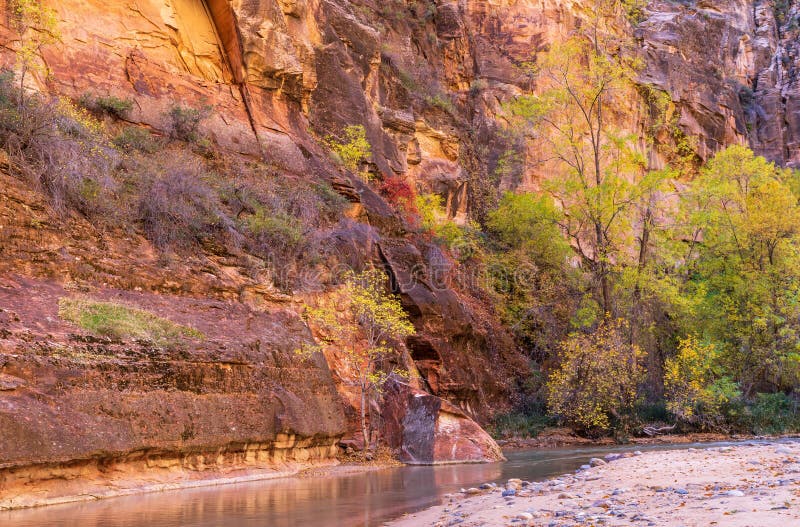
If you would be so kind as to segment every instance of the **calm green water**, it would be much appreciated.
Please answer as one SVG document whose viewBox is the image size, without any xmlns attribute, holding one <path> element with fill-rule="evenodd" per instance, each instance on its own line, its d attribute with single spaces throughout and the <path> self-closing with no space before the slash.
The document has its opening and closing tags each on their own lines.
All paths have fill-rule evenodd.
<svg viewBox="0 0 800 527">
<path fill-rule="evenodd" d="M 513 477 L 530 480 L 538 480 L 573 471 L 593 457 L 598 457 L 611 452 L 717 446 L 731 443 L 706 443 L 670 446 L 634 447 L 604 447 L 530 450 L 510 453 L 508 462 L 482 465 L 456 465 L 433 467 L 400 467 L 364 473 L 316 479 L 286 479 L 176 491 L 36 509 L 0 513 L 0 527 L 202 527 L 209 526 L 242 527 L 312 527 L 374 526 L 399 515 L 436 505 L 444 494 L 485 482 L 501 482 Z"/>
</svg>

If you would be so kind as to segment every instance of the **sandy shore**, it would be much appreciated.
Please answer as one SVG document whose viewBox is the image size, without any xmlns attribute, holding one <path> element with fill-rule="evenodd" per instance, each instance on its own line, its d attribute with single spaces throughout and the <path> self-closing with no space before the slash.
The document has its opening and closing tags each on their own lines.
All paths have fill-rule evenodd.
<svg viewBox="0 0 800 527">
<path fill-rule="evenodd" d="M 582 526 L 769 527 L 773 526 L 788 527 L 800 525 L 800 442 L 789 443 L 745 444 L 728 447 L 650 452 L 617 459 L 593 460 L 593 467 L 541 483 L 530 483 L 512 479 L 503 487 L 472 489 L 445 498 L 445 504 L 389 523 L 392 527 L 451 526 L 467 527 L 516 526 L 542 526 L 553 527 Z"/>
</svg>

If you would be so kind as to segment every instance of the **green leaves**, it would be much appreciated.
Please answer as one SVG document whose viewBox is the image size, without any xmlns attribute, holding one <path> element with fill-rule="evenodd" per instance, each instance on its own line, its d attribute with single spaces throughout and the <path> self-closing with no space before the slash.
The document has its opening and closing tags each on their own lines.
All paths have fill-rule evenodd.
<svg viewBox="0 0 800 527">
<path fill-rule="evenodd" d="M 384 289 L 386 278 L 384 273 L 376 269 L 369 269 L 359 274 L 351 273 L 346 277 L 345 288 L 345 293 L 349 298 L 353 314 L 367 335 L 368 343 L 371 348 L 384 348 L 387 339 L 402 339 L 414 334 L 415 330 L 396 295 L 387 294 Z"/>
<path fill-rule="evenodd" d="M 691 185 L 684 202 L 691 227 L 698 235 L 692 264 L 694 272 L 686 284 L 686 293 L 697 297 L 697 319 L 692 322 L 708 337 L 718 342 L 724 352 L 720 360 L 748 391 L 765 383 L 784 388 L 795 386 L 800 379 L 800 368 L 788 358 L 796 351 L 800 332 L 800 308 L 797 301 L 800 287 L 800 208 L 791 186 L 793 174 L 755 155 L 747 147 L 733 146 L 716 155 Z"/>
<path fill-rule="evenodd" d="M 372 147 L 366 136 L 366 131 L 364 127 L 360 125 L 350 125 L 344 129 L 341 138 L 327 137 L 327 143 L 329 147 L 347 169 L 355 173 L 359 173 L 361 164 L 369 159 L 372 154 Z M 367 173 L 364 173 L 360 176 L 367 178 Z"/>
</svg>

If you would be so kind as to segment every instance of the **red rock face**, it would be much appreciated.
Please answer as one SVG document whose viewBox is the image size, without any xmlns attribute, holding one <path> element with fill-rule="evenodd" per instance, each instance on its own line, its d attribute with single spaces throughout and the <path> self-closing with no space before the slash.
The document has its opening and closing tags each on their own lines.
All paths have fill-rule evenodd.
<svg viewBox="0 0 800 527">
<path fill-rule="evenodd" d="M 164 131 L 166 111 L 174 104 L 214 107 L 204 131 L 225 150 L 264 159 L 282 173 L 324 178 L 355 204 L 360 222 L 337 233 L 349 264 L 382 264 L 389 271 L 420 334 L 408 343 L 409 357 L 429 394 L 397 392 L 385 402 L 395 416 L 388 435 L 415 460 L 492 459 L 493 445 L 466 415 L 482 420 L 507 407 L 515 376 L 524 371 L 524 360 L 486 307 L 441 279 L 451 269 L 437 248 L 408 234 L 395 213 L 370 187 L 335 168 L 317 140 L 353 124 L 364 125 L 374 153 L 369 169 L 378 176 L 400 174 L 422 191 L 442 194 L 450 215 L 458 220 L 480 213 L 481 198 L 502 153 L 510 146 L 499 132 L 502 103 L 533 87 L 518 66 L 573 30 L 584 15 L 581 3 L 556 0 L 474 0 L 428 3 L 327 0 L 139 0 L 135 2 L 88 0 L 43 0 L 58 12 L 63 43 L 43 49 L 41 61 L 49 75 L 30 75 L 32 88 L 77 98 L 87 92 L 133 99 L 129 121 Z M 241 363 L 228 367 L 226 353 L 210 350 L 204 363 L 187 364 L 180 356 L 141 358 L 137 349 L 114 346 L 122 358 L 105 357 L 97 366 L 54 357 L 52 351 L 0 362 L 0 399 L 13 400 L 14 444 L 0 458 L 14 463 L 29 459 L 59 460 L 146 448 L 196 448 L 275 439 L 285 426 L 301 434 L 330 438 L 344 432 L 324 364 L 316 365 L 316 388 L 302 391 L 281 353 L 243 350 Z M 702 158 L 729 144 L 749 142 L 758 152 L 787 165 L 800 163 L 800 78 L 798 74 L 797 1 L 791 1 L 779 21 L 767 0 L 677 3 L 657 0 L 649 3 L 647 17 L 633 33 L 646 63 L 640 79 L 670 93 L 684 132 L 698 136 L 698 153 Z M 0 270 L 48 281 L 48 288 L 83 279 L 102 290 L 143 291 L 236 303 L 235 316 L 220 330 L 234 336 L 249 317 L 244 300 L 271 293 L 213 254 L 160 271 L 154 251 L 142 240 L 101 234 L 81 222 L 49 223 L 42 204 L 8 184 L 2 189 L 4 229 L 0 235 Z M 163 380 L 170 414 L 149 416 L 143 406 L 156 359 L 177 374 Z M 96 431 L 97 450 L 74 429 L 61 451 L 48 450 L 47 438 L 72 422 Z M 163 426 L 163 434 L 131 429 L 131 422 L 147 423 L 151 418 Z M 620 118 L 634 131 L 643 127 L 642 117 L 633 110 Z M 304 421 L 300 414 L 309 408 L 331 418 L 316 424 Z M 234 432 L 220 428 L 232 412 L 246 422 Z M 199 414 L 194 438 L 182 439 L 194 407 Z M 92 379 L 90 392 L 81 392 L 72 381 L 83 376 Z M 109 415 L 105 408 L 117 404 L 127 407 L 128 416 Z M 0 37 L 13 48 L 14 35 L 5 22 Z M 517 175 L 499 183 L 506 188 L 517 186 L 526 174 Z M 19 421 L 23 410 L 42 417 L 39 423 Z M 140 383 L 133 392 L 119 389 L 122 378 Z M 0 61 L 13 68 L 16 60 L 6 47 Z M 27 214 L 41 226 L 34 230 L 21 225 Z M 275 360 L 270 375 L 258 373 L 262 364 Z M 37 453 L 25 445 L 25 437 L 36 438 Z M 281 317 L 256 315 L 269 326 Z M 48 386 L 40 398 L 33 390 L 39 383 Z"/>
<path fill-rule="evenodd" d="M 720 2 L 699 2 L 695 5 L 683 5 L 670 2 L 652 2 L 648 8 L 648 17 L 637 31 L 646 61 L 646 68 L 642 79 L 668 92 L 680 112 L 680 126 L 689 135 L 700 138 L 698 154 L 704 159 L 729 144 L 748 144 L 759 154 L 782 165 L 796 165 L 800 163 L 797 101 L 798 97 L 798 31 L 796 21 L 800 4 L 788 1 L 785 14 L 776 13 L 771 2 L 761 1 L 731 0 Z"/>
<path fill-rule="evenodd" d="M 343 408 L 325 359 L 319 354 L 299 363 L 292 350 L 312 337 L 297 314 L 284 309 L 254 311 L 244 305 L 210 299 L 193 299 L 99 287 L 87 294 L 96 300 L 124 302 L 203 331 L 205 340 L 192 339 L 169 349 L 129 340 L 94 336 L 58 318 L 58 299 L 76 295 L 54 281 L 5 274 L 0 281 L 0 508 L 40 505 L 92 492 L 125 491 L 155 484 L 183 484 L 200 479 L 246 476 L 265 477 L 312 463 L 332 462 L 337 453 L 337 442 L 346 432 Z"/>
<path fill-rule="evenodd" d="M 383 414 L 387 433 L 386 438 L 390 445 L 398 449 L 402 461 L 411 464 L 441 464 L 461 462 L 474 462 L 479 463 L 500 461 L 505 459 L 495 441 L 462 411 L 440 398 L 402 383 L 391 382 L 386 390 L 386 403 Z"/>
</svg>

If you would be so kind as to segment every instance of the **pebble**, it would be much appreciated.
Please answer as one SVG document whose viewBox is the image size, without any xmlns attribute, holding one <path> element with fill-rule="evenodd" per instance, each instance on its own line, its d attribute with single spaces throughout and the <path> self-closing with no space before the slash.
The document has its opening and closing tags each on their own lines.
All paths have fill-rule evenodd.
<svg viewBox="0 0 800 527">
<path fill-rule="evenodd" d="M 681 495 L 687 495 L 688 493 L 687 489 L 679 488 L 674 490 L 675 493 Z"/>
<path fill-rule="evenodd" d="M 599 458 L 591 458 L 589 464 L 593 467 L 595 467 L 605 465 L 608 463 L 604 460 Z"/>
<path fill-rule="evenodd" d="M 637 450 L 638 451 L 634 451 L 633 454 L 635 456 L 639 456 L 643 455 L 642 452 Z"/>
<path fill-rule="evenodd" d="M 511 497 L 516 495 L 516 490 L 512 489 L 507 489 L 502 492 L 502 497 Z"/>
<path fill-rule="evenodd" d="M 528 512 L 523 512 L 518 514 L 516 518 L 520 520 L 530 521 L 534 519 L 534 515 Z"/>
<path fill-rule="evenodd" d="M 736 497 L 741 497 L 745 496 L 744 492 L 737 490 L 733 489 L 735 490 L 730 490 L 724 493 L 725 496 Z"/>
<path fill-rule="evenodd" d="M 480 489 L 473 487 L 467 489 L 466 490 L 462 489 L 462 492 L 469 495 L 479 494 L 480 493 Z"/>
</svg>

